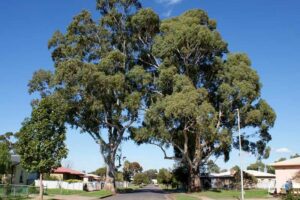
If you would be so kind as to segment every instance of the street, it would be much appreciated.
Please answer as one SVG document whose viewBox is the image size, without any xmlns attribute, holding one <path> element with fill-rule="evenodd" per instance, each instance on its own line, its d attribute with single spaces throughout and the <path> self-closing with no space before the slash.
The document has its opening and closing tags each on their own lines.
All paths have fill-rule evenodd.
<svg viewBox="0 0 300 200">
<path fill-rule="evenodd" d="M 132 193 L 116 194 L 118 195 L 111 197 L 105 199 L 109 200 L 166 200 L 167 198 L 165 197 L 166 195 L 163 190 L 162 190 L 159 188 L 152 185 L 149 185 L 142 189 L 136 191 Z"/>
</svg>

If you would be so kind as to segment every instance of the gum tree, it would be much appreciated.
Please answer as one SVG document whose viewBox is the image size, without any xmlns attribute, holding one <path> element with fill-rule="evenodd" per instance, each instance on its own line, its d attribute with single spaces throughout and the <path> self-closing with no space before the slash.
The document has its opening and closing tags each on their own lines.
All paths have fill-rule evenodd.
<svg viewBox="0 0 300 200">
<path fill-rule="evenodd" d="M 41 70 L 36 72 L 30 84 L 30 92 L 39 92 L 41 96 L 57 95 L 68 105 L 66 122 L 91 136 L 99 146 L 106 165 L 106 179 L 104 189 L 115 192 L 115 175 L 118 167 L 115 163 L 120 144 L 126 137 L 126 131 L 138 120 L 140 108 L 145 106 L 148 102 L 147 91 L 151 86 L 151 73 L 146 72 L 152 67 L 147 65 L 145 58 L 150 50 L 152 39 L 159 27 L 159 19 L 155 13 L 148 9 L 141 9 L 140 3 L 136 0 L 97 0 L 97 10 L 101 13 L 100 21 L 94 21 L 89 11 L 83 11 L 73 19 L 72 23 L 68 27 L 66 33 L 55 32 L 49 43 L 55 68 L 54 72 Z"/>
<path fill-rule="evenodd" d="M 216 28 L 216 22 L 210 19 L 203 10 L 190 10 L 180 16 L 164 20 L 160 27 L 160 34 L 156 36 L 151 55 L 157 62 L 151 62 L 155 67 L 158 62 L 157 76 L 154 83 L 153 96 L 153 102 L 145 114 L 143 125 L 138 129 L 132 128 L 132 135 L 138 143 L 150 143 L 158 146 L 164 153 L 166 159 L 173 159 L 187 166 L 189 175 L 188 190 L 192 192 L 201 191 L 201 183 L 199 169 L 212 156 L 224 156 L 225 161 L 229 160 L 229 155 L 232 149 L 238 146 L 238 138 L 234 135 L 237 127 L 236 109 L 240 109 L 241 119 L 241 128 L 254 132 L 250 134 L 243 133 L 242 140 L 243 149 L 259 155 L 265 154 L 266 144 L 272 139 L 269 130 L 274 124 L 275 114 L 271 107 L 261 97 L 261 84 L 258 76 L 246 54 L 229 54 L 226 43 Z M 165 148 L 174 147 L 175 156 L 167 156 Z"/>
</svg>

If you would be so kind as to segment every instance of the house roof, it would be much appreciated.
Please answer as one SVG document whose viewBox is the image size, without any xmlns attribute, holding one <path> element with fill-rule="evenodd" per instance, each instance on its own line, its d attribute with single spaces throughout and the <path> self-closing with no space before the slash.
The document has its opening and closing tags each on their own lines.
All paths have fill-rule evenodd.
<svg viewBox="0 0 300 200">
<path fill-rule="evenodd" d="M 225 171 L 227 172 L 217 173 L 212 173 L 211 172 L 210 177 L 220 178 L 233 177 L 233 175 L 231 171 Z"/>
<path fill-rule="evenodd" d="M 263 172 L 252 170 L 244 170 L 244 172 L 256 177 L 264 177 L 275 178 L 275 175 L 273 174 Z M 234 176 L 234 172 L 230 171 L 225 171 L 227 172 L 217 173 L 211 173 L 209 176 L 209 177 L 214 178 L 230 178 Z"/>
<path fill-rule="evenodd" d="M 58 168 L 52 171 L 54 172 L 52 173 L 65 174 L 77 175 L 81 176 L 85 174 L 79 171 L 74 170 L 62 167 L 60 167 Z"/>
<path fill-rule="evenodd" d="M 296 157 L 298 158 L 295 158 L 279 162 L 278 162 L 271 164 L 271 166 L 275 166 L 273 167 L 280 166 L 300 166 L 300 157 Z"/>
<path fill-rule="evenodd" d="M 91 177 L 89 178 L 99 179 L 100 177 L 100 176 L 93 174 L 85 174 L 85 177 Z"/>
<path fill-rule="evenodd" d="M 263 172 L 252 170 L 244 170 L 244 172 L 256 177 L 264 177 L 275 178 L 275 175 L 270 173 Z"/>
</svg>

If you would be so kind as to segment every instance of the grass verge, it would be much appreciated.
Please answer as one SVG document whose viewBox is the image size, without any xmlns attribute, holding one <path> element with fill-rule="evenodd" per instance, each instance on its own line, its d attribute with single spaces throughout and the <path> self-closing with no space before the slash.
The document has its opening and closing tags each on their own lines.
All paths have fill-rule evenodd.
<svg viewBox="0 0 300 200">
<path fill-rule="evenodd" d="M 240 191 L 238 190 L 211 190 L 209 191 L 205 191 L 198 193 L 194 193 L 196 194 L 201 197 L 201 196 L 205 196 L 214 199 L 236 199 L 240 197 Z M 267 198 L 268 196 L 268 191 L 266 190 L 258 189 L 255 189 L 251 190 L 245 190 L 245 198 Z"/>
<path fill-rule="evenodd" d="M 83 196 L 94 197 L 101 198 L 106 197 L 111 195 L 113 194 L 109 191 L 104 190 L 88 192 L 84 191 L 77 190 L 73 190 L 57 189 L 47 189 L 46 194 L 51 196 L 56 195 L 76 195 Z"/>
<path fill-rule="evenodd" d="M 193 197 L 186 194 L 176 194 L 174 195 L 175 199 L 176 200 L 199 200 L 199 198 Z"/>
<path fill-rule="evenodd" d="M 120 193 L 130 193 L 135 191 L 136 190 L 141 188 L 141 186 L 135 185 L 131 185 L 127 188 L 117 188 L 117 192 Z"/>
</svg>

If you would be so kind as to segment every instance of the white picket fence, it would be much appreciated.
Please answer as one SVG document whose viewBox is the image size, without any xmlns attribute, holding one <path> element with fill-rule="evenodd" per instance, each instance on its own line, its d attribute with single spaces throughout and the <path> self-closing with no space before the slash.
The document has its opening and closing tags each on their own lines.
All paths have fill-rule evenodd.
<svg viewBox="0 0 300 200">
<path fill-rule="evenodd" d="M 92 182 L 88 183 L 79 182 L 77 183 L 70 183 L 62 181 L 52 181 L 44 180 L 43 182 L 43 186 L 48 189 L 59 189 L 76 190 L 84 190 L 85 183 L 86 185 L 86 189 L 90 191 L 101 190 L 101 183 Z M 40 182 L 39 180 L 35 180 L 35 186 L 40 186 Z"/>
<path fill-rule="evenodd" d="M 93 182 L 83 183 L 85 182 L 72 183 L 61 181 L 55 181 L 43 180 L 43 186 L 48 189 L 58 189 L 77 190 L 82 190 L 86 189 L 89 191 L 97 191 L 102 189 L 104 185 L 104 182 Z M 119 188 L 126 188 L 128 187 L 128 183 L 126 182 L 116 182 L 116 186 Z M 40 186 L 40 182 L 39 180 L 35 180 L 35 186 L 39 187 Z M 84 188 L 85 187 L 87 188 Z"/>
</svg>

